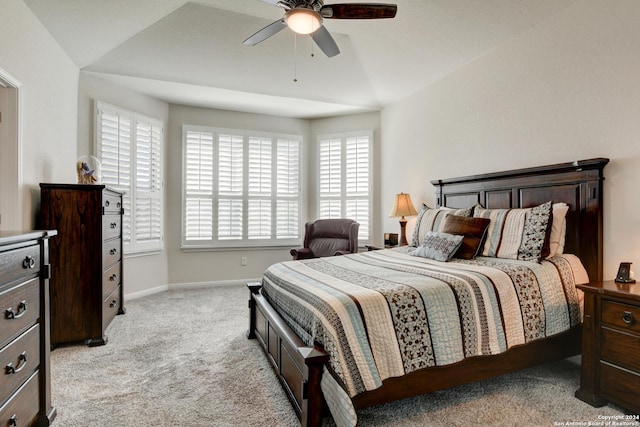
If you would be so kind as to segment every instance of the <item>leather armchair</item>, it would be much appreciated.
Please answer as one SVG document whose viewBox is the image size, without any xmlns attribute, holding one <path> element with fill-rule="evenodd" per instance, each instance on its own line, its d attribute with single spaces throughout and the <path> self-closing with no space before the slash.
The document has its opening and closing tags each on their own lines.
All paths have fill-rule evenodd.
<svg viewBox="0 0 640 427">
<path fill-rule="evenodd" d="M 358 250 L 358 239 L 359 223 L 350 219 L 320 219 L 313 222 L 306 222 L 305 229 L 304 247 L 291 249 L 290 252 L 294 260 L 340 255 L 351 253 L 356 253 Z"/>
</svg>

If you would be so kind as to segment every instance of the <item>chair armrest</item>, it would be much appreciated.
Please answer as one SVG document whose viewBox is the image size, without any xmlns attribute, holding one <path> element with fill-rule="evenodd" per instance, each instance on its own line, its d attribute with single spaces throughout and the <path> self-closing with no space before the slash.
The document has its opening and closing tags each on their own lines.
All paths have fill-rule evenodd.
<svg viewBox="0 0 640 427">
<path fill-rule="evenodd" d="M 294 248 L 290 250 L 290 254 L 291 254 L 294 260 L 306 259 L 313 258 L 315 257 L 309 248 L 303 248 L 305 247 L 301 248 Z"/>
</svg>

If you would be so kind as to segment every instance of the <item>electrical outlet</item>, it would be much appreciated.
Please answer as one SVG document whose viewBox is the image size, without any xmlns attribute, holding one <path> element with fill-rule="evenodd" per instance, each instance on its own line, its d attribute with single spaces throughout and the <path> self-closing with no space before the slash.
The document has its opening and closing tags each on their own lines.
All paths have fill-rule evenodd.
<svg viewBox="0 0 640 427">
<path fill-rule="evenodd" d="M 243 266 L 247 266 L 247 257 L 243 257 L 245 256 L 241 257 L 241 265 Z"/>
</svg>

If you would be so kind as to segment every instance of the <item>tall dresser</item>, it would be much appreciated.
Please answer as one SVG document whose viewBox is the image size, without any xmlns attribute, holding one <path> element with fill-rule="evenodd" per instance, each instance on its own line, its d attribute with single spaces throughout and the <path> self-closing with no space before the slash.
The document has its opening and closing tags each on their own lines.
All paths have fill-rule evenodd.
<svg viewBox="0 0 640 427">
<path fill-rule="evenodd" d="M 123 299 L 122 217 L 124 212 L 122 194 L 102 185 L 56 184 L 41 183 L 41 227 L 58 230 L 58 236 L 50 245 L 53 270 L 51 282 L 51 342 L 53 347 L 62 343 L 84 341 L 90 346 L 104 345 L 108 341 L 104 331 L 117 314 L 124 314 Z"/>
<path fill-rule="evenodd" d="M 49 320 L 49 279 L 51 272 L 49 257 L 49 238 L 56 235 L 55 231 L 0 232 L 0 308 L 3 312 L 0 318 L 0 365 L 2 369 L 0 381 L 0 426 L 49 426 L 55 417 L 56 412 L 51 403 Z"/>
</svg>

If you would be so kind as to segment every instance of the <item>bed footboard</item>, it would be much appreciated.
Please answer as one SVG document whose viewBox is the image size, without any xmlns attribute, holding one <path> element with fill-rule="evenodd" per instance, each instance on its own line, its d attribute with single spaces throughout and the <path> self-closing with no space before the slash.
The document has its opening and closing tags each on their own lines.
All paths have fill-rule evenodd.
<svg viewBox="0 0 640 427">
<path fill-rule="evenodd" d="M 320 384 L 323 368 L 329 357 L 321 348 L 306 346 L 288 326 L 282 320 L 260 293 L 261 283 L 247 283 L 250 293 L 249 307 L 250 311 L 250 321 L 248 335 L 248 339 L 257 339 L 272 365 L 303 427 L 319 427 L 322 423 L 323 399 Z"/>
</svg>

